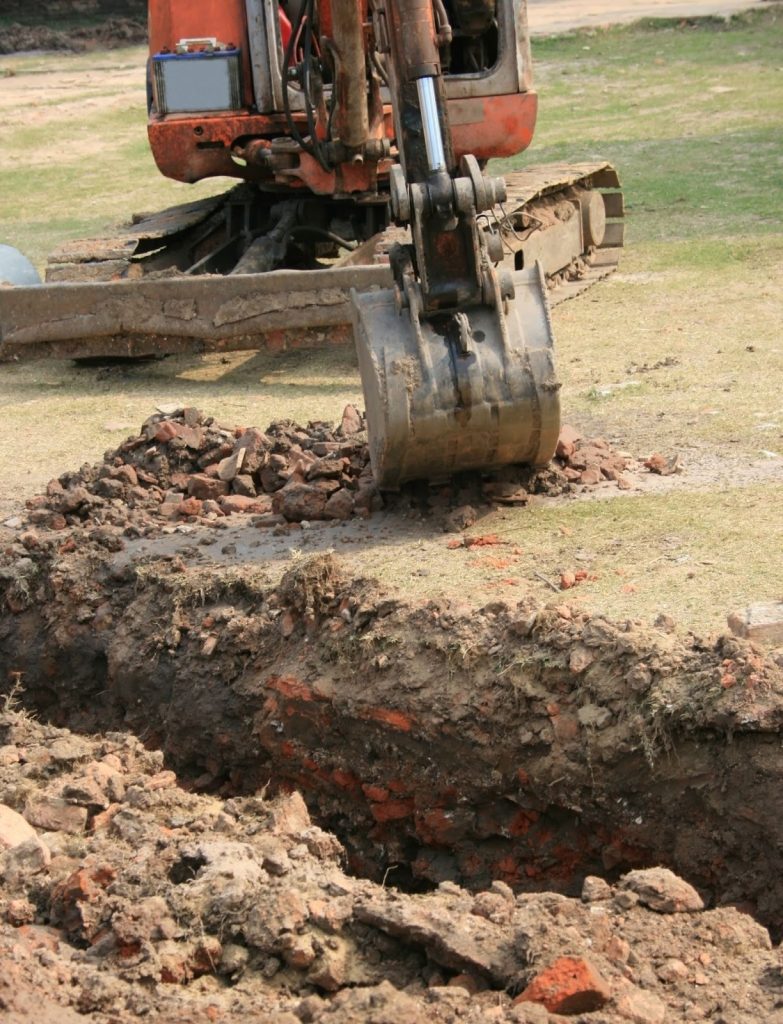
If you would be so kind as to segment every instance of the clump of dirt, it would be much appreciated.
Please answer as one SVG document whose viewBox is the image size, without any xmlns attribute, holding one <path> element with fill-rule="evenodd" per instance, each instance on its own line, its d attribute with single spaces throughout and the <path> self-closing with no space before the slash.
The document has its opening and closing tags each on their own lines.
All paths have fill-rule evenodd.
<svg viewBox="0 0 783 1024">
<path fill-rule="evenodd" d="M 0 55 L 20 52 L 61 50 L 78 52 L 144 44 L 147 40 L 147 29 L 145 23 L 127 18 L 119 17 L 108 19 L 94 26 L 63 29 L 54 28 L 46 24 L 31 25 L 27 24 L 13 24 L 5 28 L 0 38 Z"/>
<path fill-rule="evenodd" d="M 266 430 L 225 427 L 193 407 L 159 412 L 144 422 L 140 434 L 127 440 L 96 465 L 86 465 L 49 483 L 45 494 L 27 501 L 29 525 L 55 532 L 79 524 L 91 526 L 96 540 L 108 547 L 120 543 L 115 534 L 152 536 L 167 523 L 209 524 L 231 514 L 251 513 L 259 526 L 366 517 L 383 509 L 415 508 L 421 512 L 440 516 L 446 529 L 458 531 L 471 524 L 490 505 L 525 505 L 532 495 L 561 496 L 602 486 L 631 487 L 630 471 L 639 467 L 630 456 L 614 451 L 604 439 L 583 439 L 569 427 L 563 428 L 555 459 L 543 471 L 515 465 L 491 475 L 463 474 L 446 486 L 410 485 L 399 494 L 379 493 L 374 483 L 363 416 L 348 405 L 339 426 L 314 421 L 303 427 L 291 421 L 275 421 Z"/>
<path fill-rule="evenodd" d="M 188 1020 L 356 1024 L 553 1023 L 565 1014 L 586 1022 L 720 1019 L 732 1023 L 773 1019 L 781 986 L 780 962 L 764 928 L 733 908 L 705 910 L 699 893 L 663 868 L 629 872 L 614 885 L 588 876 L 577 899 L 549 893 L 517 895 L 501 881 L 474 895 L 449 881 L 430 894 L 411 895 L 345 874 L 345 853 L 336 838 L 313 823 L 298 793 L 227 798 L 190 793 L 157 753 L 124 731 L 85 737 L 38 723 L 10 707 L 0 714 L 0 950 L 4 965 L 0 990 L 4 1021 L 123 1023 L 145 1018 L 168 1024 Z"/>
</svg>

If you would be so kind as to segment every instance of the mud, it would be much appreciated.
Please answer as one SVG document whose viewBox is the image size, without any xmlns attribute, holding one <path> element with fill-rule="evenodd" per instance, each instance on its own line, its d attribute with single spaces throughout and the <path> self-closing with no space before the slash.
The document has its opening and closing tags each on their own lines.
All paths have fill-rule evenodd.
<svg viewBox="0 0 783 1024">
<path fill-rule="evenodd" d="M 546 1021 L 566 1012 L 586 1020 L 773 1020 L 782 977 L 766 928 L 778 939 L 783 923 L 780 727 L 783 719 L 783 651 L 762 654 L 745 640 L 682 635 L 664 615 L 652 626 L 587 614 L 558 594 L 550 604 L 412 602 L 357 575 L 328 549 L 329 520 L 314 556 L 291 550 L 291 532 L 305 537 L 302 522 L 287 522 L 285 491 L 325 481 L 354 502 L 337 526 L 361 538 L 367 520 L 401 520 L 411 508 L 437 529 L 455 530 L 448 544 L 493 548 L 496 538 L 464 529 L 489 501 L 523 502 L 538 488 L 566 494 L 618 485 L 599 470 L 596 484 L 581 483 L 591 460 L 619 475 L 644 472 L 629 456 L 563 431 L 558 460 L 545 472 L 456 485 L 355 502 L 368 478 L 361 417 L 349 407 L 340 426 L 284 424 L 228 431 L 191 409 L 159 413 L 103 461 L 54 480 L 7 535 L 0 565 L 0 686 L 7 699 L 0 740 L 0 803 L 24 815 L 38 835 L 3 855 L 4 945 L 18 975 L 10 1008 L 34 985 L 91 1019 L 211 1019 L 240 1012 L 252 1020 L 451 1020 Z M 666 866 L 696 889 L 654 879 L 628 891 L 634 871 Z M 250 531 L 269 540 L 250 559 L 239 540 Z M 212 499 L 189 494 L 194 482 L 227 485 Z M 582 994 L 548 998 L 568 978 Z M 229 493 L 241 474 L 256 494 Z M 529 988 L 536 999 L 513 1004 Z"/>
</svg>

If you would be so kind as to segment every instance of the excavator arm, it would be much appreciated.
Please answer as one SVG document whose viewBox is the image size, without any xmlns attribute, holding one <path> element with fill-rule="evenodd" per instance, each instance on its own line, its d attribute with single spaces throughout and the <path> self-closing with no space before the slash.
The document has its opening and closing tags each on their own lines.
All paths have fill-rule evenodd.
<svg viewBox="0 0 783 1024">
<path fill-rule="evenodd" d="M 545 463 L 553 456 L 559 429 L 558 387 L 551 358 L 552 341 L 543 275 L 539 264 L 517 275 L 494 266 L 503 257 L 503 241 L 487 217 L 483 225 L 479 219 L 507 199 L 504 180 L 484 174 L 475 158 L 466 154 L 456 168 L 438 48 L 452 30 L 444 15 L 438 25 L 432 0 L 373 0 L 372 9 L 376 46 L 387 67 L 400 162 L 390 172 L 390 209 L 397 224 L 410 227 L 411 243 L 394 246 L 390 254 L 395 289 L 382 294 L 354 295 L 354 326 L 367 407 L 373 469 L 381 487 L 394 488 L 413 478 L 443 479 L 458 471 L 496 466 L 514 462 Z"/>
</svg>

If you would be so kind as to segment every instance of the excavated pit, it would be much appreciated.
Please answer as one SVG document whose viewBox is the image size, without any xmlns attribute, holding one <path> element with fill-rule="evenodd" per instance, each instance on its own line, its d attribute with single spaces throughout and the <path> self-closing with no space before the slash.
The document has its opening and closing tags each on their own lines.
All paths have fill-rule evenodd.
<svg viewBox="0 0 783 1024">
<path fill-rule="evenodd" d="M 328 550 L 331 537 L 383 544 L 386 530 L 457 531 L 443 547 L 488 543 L 492 537 L 465 531 L 490 503 L 525 504 L 532 494 L 568 495 L 622 485 L 640 467 L 605 443 L 563 434 L 557 460 L 542 474 L 522 470 L 384 498 L 373 490 L 359 414 L 348 408 L 337 431 L 324 424 L 228 431 L 191 409 L 159 414 L 99 464 L 61 475 L 6 528 L 0 566 L 0 827 L 16 812 L 37 835 L 0 855 L 0 956 L 13 967 L 0 984 L 0 1007 L 17 1024 L 35 1010 L 45 1023 L 125 1024 L 144 1015 L 166 1024 L 195 1019 L 367 1022 L 536 1024 L 578 1012 L 585 1021 L 720 1019 L 732 1024 L 774 1017 L 783 987 L 778 953 L 751 914 L 778 936 L 783 925 L 780 729 L 783 716 L 783 652 L 763 656 L 744 640 L 679 635 L 664 616 L 654 628 L 588 614 L 559 594 L 550 604 L 406 599 L 355 573 L 362 558 L 340 559 Z M 292 550 L 313 536 L 309 556 Z M 650 471 L 677 471 L 663 460 Z"/>
<path fill-rule="evenodd" d="M 260 582 L 257 568 L 238 566 L 188 569 L 181 560 L 137 565 L 94 545 L 53 557 L 41 554 L 25 608 L 19 608 L 19 581 L 7 583 L 14 608 L 0 619 L 0 646 L 8 686 L 20 681 L 26 703 L 52 723 L 86 731 L 131 729 L 196 789 L 226 796 L 262 789 L 299 789 L 317 820 L 345 843 L 351 873 L 417 891 L 448 881 L 479 891 L 498 879 L 518 891 L 554 890 L 577 895 L 587 874 L 613 879 L 633 868 L 663 863 L 690 880 L 712 905 L 741 904 L 777 932 L 783 920 L 780 856 L 783 833 L 778 807 L 783 680 L 780 667 L 733 637 L 710 643 L 589 616 L 567 606 L 494 605 L 466 613 L 441 602 L 412 607 L 383 593 L 370 581 L 346 579 L 333 555 L 302 559 L 273 587 Z"/>
<path fill-rule="evenodd" d="M 639 465 L 600 440 L 586 441 L 565 427 L 553 466 L 536 474 L 516 468 L 492 479 L 467 478 L 447 488 L 411 490 L 391 499 L 374 491 L 360 413 L 348 406 L 339 425 L 275 423 L 266 430 L 224 428 L 194 409 L 163 410 L 99 464 L 64 474 L 30 502 L 4 555 L 0 646 L 7 688 L 20 682 L 26 703 L 53 723 L 83 730 L 130 729 L 199 790 L 224 794 L 297 788 L 321 823 L 341 837 L 353 873 L 416 890 L 453 880 L 476 891 L 499 879 L 518 891 L 552 889 L 575 894 L 589 873 L 614 878 L 633 867 L 663 863 L 687 876 L 712 902 L 745 904 L 775 930 L 783 923 L 779 794 L 783 675 L 779 663 L 734 638 L 679 638 L 667 630 L 591 617 L 558 600 L 548 607 L 500 602 L 482 608 L 439 602 L 409 604 L 368 580 L 354 579 L 330 552 L 296 560 L 281 579 L 267 573 L 263 559 L 248 560 L 226 522 L 243 519 L 257 535 L 285 537 L 304 520 L 361 520 L 415 508 L 447 530 L 462 529 L 481 515 L 482 502 L 524 504 L 533 493 L 559 494 L 622 483 Z M 214 536 L 235 538 L 215 561 Z"/>
</svg>

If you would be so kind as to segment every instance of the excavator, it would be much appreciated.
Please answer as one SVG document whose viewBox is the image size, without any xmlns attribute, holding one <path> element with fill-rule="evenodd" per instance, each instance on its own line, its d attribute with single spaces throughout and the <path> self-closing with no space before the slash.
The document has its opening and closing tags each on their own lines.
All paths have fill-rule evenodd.
<svg viewBox="0 0 783 1024">
<path fill-rule="evenodd" d="M 442 481 L 463 470 L 492 470 L 512 463 L 543 465 L 554 455 L 561 421 L 549 306 L 586 288 L 616 268 L 623 240 L 623 200 L 617 173 L 608 163 L 530 167 L 499 177 L 487 172 L 489 160 L 514 156 L 530 145 L 537 113 L 525 0 L 150 0 L 147 78 L 149 146 L 161 173 L 188 184 L 214 176 L 238 179 L 227 193 L 141 216 L 106 237 L 67 242 L 49 257 L 45 284 L 17 250 L 0 246 L 0 359 L 154 355 L 246 349 L 282 350 L 354 343 L 358 354 L 372 466 L 379 488 L 393 490 L 412 480 Z"/>
</svg>

